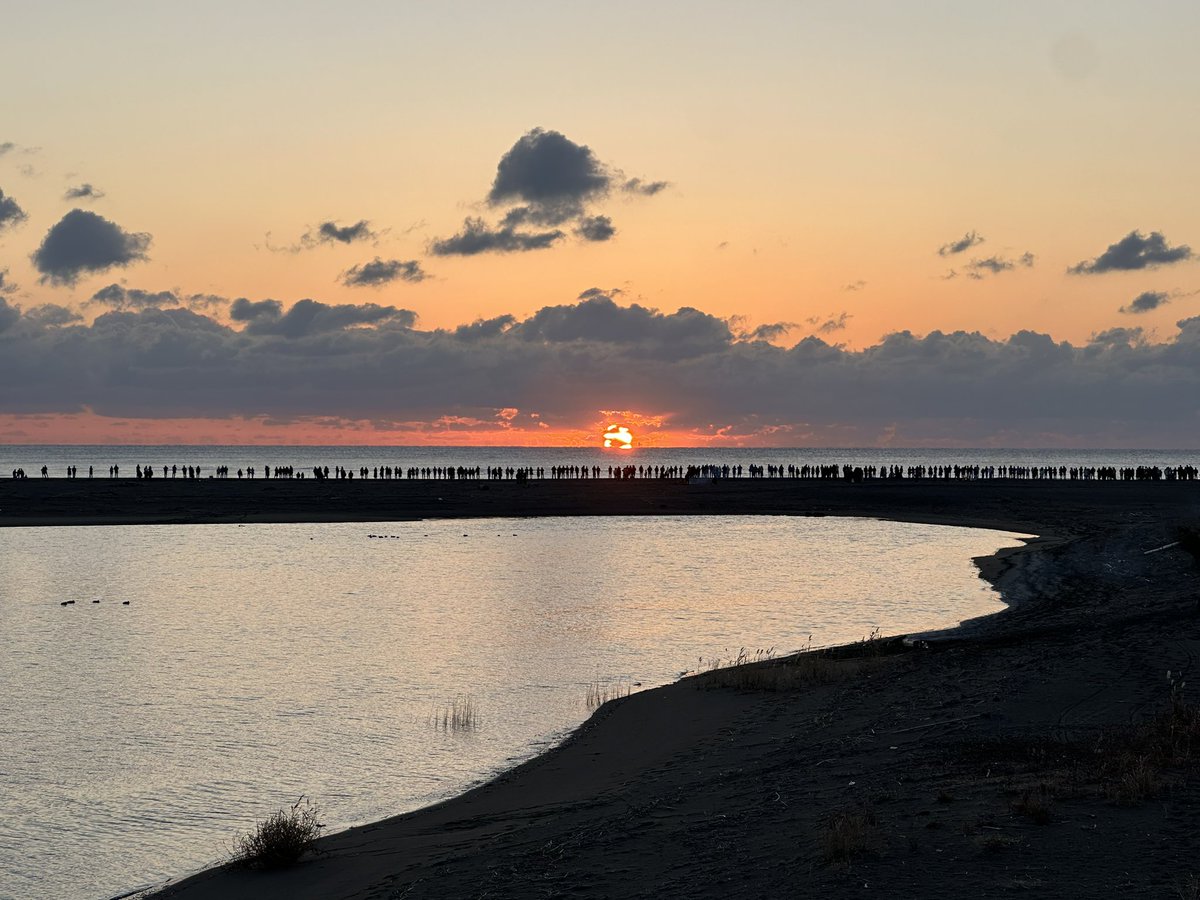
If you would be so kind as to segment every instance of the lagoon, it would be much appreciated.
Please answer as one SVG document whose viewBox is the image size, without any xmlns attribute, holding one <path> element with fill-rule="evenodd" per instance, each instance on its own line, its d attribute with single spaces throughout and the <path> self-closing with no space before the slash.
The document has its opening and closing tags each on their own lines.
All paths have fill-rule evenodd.
<svg viewBox="0 0 1200 900">
<path fill-rule="evenodd" d="M 877 627 L 890 634 L 945 626 L 1003 608 L 970 559 L 1018 542 L 1010 533 L 855 519 L 760 516 L 501 519 L 375 523 L 7 529 L 0 535 L 0 730 L 7 748 L 0 775 L 0 897 L 108 897 L 221 859 L 234 835 L 302 793 L 315 799 L 331 827 L 343 827 L 429 804 L 528 757 L 563 737 L 586 717 L 589 688 L 639 690 L 747 651 L 772 648 L 780 652 L 859 639 Z M 470 698 L 478 718 L 473 729 L 443 730 L 438 713 L 460 698 Z"/>
</svg>

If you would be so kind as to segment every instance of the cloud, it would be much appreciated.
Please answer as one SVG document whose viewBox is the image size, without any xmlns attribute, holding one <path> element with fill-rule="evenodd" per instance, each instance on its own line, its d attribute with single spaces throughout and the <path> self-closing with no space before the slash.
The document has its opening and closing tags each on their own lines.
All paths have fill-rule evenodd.
<svg viewBox="0 0 1200 900">
<path fill-rule="evenodd" d="M 492 208 L 507 207 L 494 226 L 479 218 L 466 218 L 462 232 L 449 238 L 432 240 L 429 251 L 435 255 L 473 255 L 490 252 L 509 253 L 549 248 L 566 235 L 559 227 L 574 222 L 573 233 L 586 242 L 605 242 L 617 234 L 611 218 L 593 208 L 615 189 L 644 196 L 657 194 L 668 186 L 667 181 L 647 182 L 637 178 L 625 179 L 621 172 L 602 163 L 590 147 L 574 142 L 559 132 L 537 127 L 523 135 L 501 156 L 486 202 Z"/>
<path fill-rule="evenodd" d="M 621 307 L 608 295 L 591 288 L 576 304 L 545 307 L 526 320 L 513 326 L 508 333 L 527 341 L 557 344 L 583 342 L 640 347 L 662 358 L 679 358 L 716 350 L 735 338 L 725 321 L 690 307 L 684 307 L 670 315 L 637 304 Z"/>
<path fill-rule="evenodd" d="M 245 323 L 244 332 L 251 335 L 273 335 L 288 338 L 300 338 L 366 326 L 393 325 L 403 329 L 411 328 L 415 324 L 416 314 L 412 311 L 372 303 L 359 305 L 346 304 L 332 305 L 310 299 L 299 300 L 284 313 L 280 301 L 268 300 L 253 302 L 240 297 L 229 306 L 230 318 L 237 322 Z"/>
<path fill-rule="evenodd" d="M 566 235 L 560 230 L 537 232 L 521 232 L 510 226 L 490 227 L 483 219 L 468 217 L 464 222 L 462 230 L 450 238 L 432 240 L 428 251 L 436 256 L 469 256 L 489 252 L 512 253 L 548 248 Z"/>
<path fill-rule="evenodd" d="M 226 298 L 209 294 L 192 294 L 188 295 L 169 290 L 153 292 L 135 288 L 127 288 L 119 284 L 112 283 L 94 293 L 87 302 L 92 305 L 105 306 L 113 310 L 131 310 L 185 306 L 193 310 L 210 311 L 222 309 L 231 302 Z"/>
<path fill-rule="evenodd" d="M 340 226 L 331 221 L 322 222 L 318 227 L 314 235 L 309 238 L 316 243 L 323 243 L 336 242 L 344 244 L 348 244 L 360 241 L 375 239 L 377 235 L 370 229 L 370 223 L 366 220 L 361 220 L 351 225 Z"/>
<path fill-rule="evenodd" d="M 89 199 L 87 200 L 97 200 L 104 197 L 105 193 L 89 183 L 84 183 L 70 188 L 64 193 L 63 199 L 68 201 Z"/>
<path fill-rule="evenodd" d="M 18 224 L 26 220 L 27 215 L 11 196 L 5 196 L 4 192 L 0 189 L 0 231 Z"/>
<path fill-rule="evenodd" d="M 976 280 L 980 280 L 989 274 L 994 275 L 1013 270 L 1018 267 L 1031 268 L 1035 265 L 1036 257 L 1031 252 L 1025 252 L 1015 260 L 998 255 L 985 258 L 973 258 L 966 267 L 968 277 Z M 952 273 L 945 277 L 954 277 L 954 273 Z"/>
<path fill-rule="evenodd" d="M 1134 230 L 1117 242 L 1111 245 L 1094 260 L 1080 262 L 1066 271 L 1071 274 L 1100 274 L 1112 271 L 1131 271 L 1151 268 L 1191 259 L 1194 253 L 1188 245 L 1170 246 L 1162 233 L 1155 231 L 1144 237 L 1139 231 Z"/>
<path fill-rule="evenodd" d="M 372 261 L 351 267 L 340 276 L 341 284 L 350 287 L 379 287 L 397 280 L 401 280 L 412 283 L 418 283 L 428 278 L 417 260 L 402 261 L 394 259 L 384 260 L 377 256 Z"/>
<path fill-rule="evenodd" d="M 496 423 L 505 408 L 534 413 L 556 430 L 593 427 L 599 410 L 633 410 L 697 441 L 742 439 L 795 447 L 797 440 L 824 446 L 869 445 L 882 440 L 930 446 L 1187 446 L 1193 441 L 1200 384 L 1200 316 L 1178 321 L 1178 332 L 1155 344 L 1137 329 L 1108 330 L 1076 345 L 1028 330 L 1000 339 L 975 332 L 897 332 L 856 351 L 810 335 L 789 346 L 744 338 L 719 319 L 698 309 L 663 310 L 620 304 L 602 292 L 525 316 L 503 315 L 450 329 L 418 330 L 412 312 L 372 306 L 343 308 L 308 300 L 289 307 L 277 301 L 234 301 L 229 322 L 179 306 L 109 311 L 89 323 L 46 324 L 45 315 L 0 302 L 0 414 L 67 414 L 87 408 L 99 416 L 143 419 L 269 417 L 280 422 L 352 420 L 373 427 L 438 431 L 437 421 Z"/>
<path fill-rule="evenodd" d="M 296 243 L 284 246 L 271 246 L 271 232 L 266 233 L 265 247 L 272 252 L 297 254 L 303 251 L 334 244 L 350 244 L 377 240 L 382 235 L 372 229 L 370 221 L 363 219 L 352 224 L 342 226 L 331 220 L 322 221 L 314 228 L 308 228 Z"/>
<path fill-rule="evenodd" d="M 1130 314 L 1138 314 L 1152 311 L 1169 302 L 1169 295 L 1165 292 L 1145 291 L 1136 296 L 1129 304 L 1120 308 L 1119 312 Z"/>
<path fill-rule="evenodd" d="M 597 215 L 581 218 L 575 232 L 589 242 L 601 242 L 610 240 L 617 232 L 608 216 Z"/>
<path fill-rule="evenodd" d="M 942 245 L 937 251 L 939 255 L 944 256 L 955 255 L 965 251 L 970 248 L 984 242 L 985 238 L 981 236 L 975 231 L 969 231 L 962 237 L 954 241 Z"/>
<path fill-rule="evenodd" d="M 847 325 L 848 321 L 852 316 L 846 312 L 841 313 L 824 317 L 819 316 L 811 317 L 806 320 L 807 324 L 815 326 L 815 332 L 822 334 L 830 334 L 844 329 Z"/>
<path fill-rule="evenodd" d="M 534 128 L 523 136 L 501 157 L 487 200 L 493 206 L 511 203 L 526 204 L 529 221 L 542 225 L 557 225 L 582 214 L 584 203 L 608 194 L 613 177 L 588 146 L 575 143 L 557 131 Z"/>
<path fill-rule="evenodd" d="M 670 183 L 666 181 L 645 181 L 637 177 L 626 180 L 622 185 L 621 189 L 628 193 L 638 194 L 644 196 L 653 196 L 670 187 Z"/>
<path fill-rule="evenodd" d="M 744 339 L 751 340 L 771 342 L 781 339 L 789 332 L 797 327 L 795 323 L 787 322 L 779 322 L 775 323 L 766 323 L 758 326 L 740 336 Z"/>
<path fill-rule="evenodd" d="M 847 284 L 843 286 L 842 290 L 846 292 L 856 292 L 861 290 L 867 286 L 867 282 L 861 279 Z"/>
<path fill-rule="evenodd" d="M 42 304 L 25 311 L 24 315 L 27 320 L 46 327 L 59 327 L 82 321 L 83 317 L 76 311 L 57 304 Z"/>
<path fill-rule="evenodd" d="M 1145 338 L 1144 331 L 1141 327 L 1115 327 L 1092 334 L 1088 344 L 1106 347 L 1115 347 L 1136 346 L 1144 343 Z"/>
<path fill-rule="evenodd" d="M 3 156 L 16 149 L 16 144 L 12 142 L 2 142 L 0 145 L 0 156 Z"/>
<path fill-rule="evenodd" d="M 8 270 L 5 268 L 0 270 L 0 295 L 14 293 L 18 290 L 18 286 L 10 281 Z"/>
<path fill-rule="evenodd" d="M 113 283 L 95 292 L 88 302 L 94 304 L 103 305 L 116 310 L 154 308 L 180 305 L 179 297 L 172 291 L 150 292 L 136 288 L 128 289 L 118 284 Z"/>
<path fill-rule="evenodd" d="M 74 208 L 48 231 L 41 244 L 31 257 L 35 267 L 41 274 L 40 282 L 58 285 L 74 285 L 81 276 L 128 265 L 148 258 L 146 252 L 152 239 L 150 234 L 125 232 L 121 227 L 97 214 Z"/>
</svg>

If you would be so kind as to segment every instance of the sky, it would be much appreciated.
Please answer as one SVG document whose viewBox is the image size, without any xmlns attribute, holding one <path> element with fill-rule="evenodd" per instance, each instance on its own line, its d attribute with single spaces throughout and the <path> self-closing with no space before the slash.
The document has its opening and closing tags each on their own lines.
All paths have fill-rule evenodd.
<svg viewBox="0 0 1200 900">
<path fill-rule="evenodd" d="M 1192 172 L 1200 155 L 1200 5 L 1182 2 L 670 2 L 327 2 L 64 2 L 6 7 L 0 134 L 0 442 L 406 443 L 599 445 L 607 425 L 626 424 L 642 446 L 1197 446 L 1200 430 L 1200 182 Z"/>
</svg>

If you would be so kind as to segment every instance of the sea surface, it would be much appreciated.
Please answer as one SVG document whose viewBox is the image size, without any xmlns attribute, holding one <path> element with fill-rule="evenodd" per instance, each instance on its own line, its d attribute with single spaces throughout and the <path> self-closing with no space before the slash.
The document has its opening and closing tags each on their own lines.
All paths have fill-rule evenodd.
<svg viewBox="0 0 1200 900">
<path fill-rule="evenodd" d="M 339 828 L 416 808 L 453 794 L 550 746 L 587 718 L 589 691 L 635 691 L 671 681 L 683 672 L 773 647 L 777 653 L 861 639 L 877 627 L 889 634 L 945 626 L 1003 608 L 970 560 L 1018 541 L 1009 533 L 855 519 L 725 516 L 528 519 L 375 523 L 23 528 L 0 529 L 0 898 L 106 898 L 220 861 L 236 835 L 303 793 L 317 803 L 327 824 Z M 474 728 L 443 729 L 444 713 L 457 701 L 473 704 Z"/>
<path fill-rule="evenodd" d="M 106 477 L 110 466 L 117 464 L 123 477 L 132 477 L 137 465 L 150 465 L 160 474 L 163 466 L 199 466 L 203 477 L 213 475 L 217 466 L 229 466 L 234 478 L 238 469 L 255 468 L 260 477 L 265 468 L 288 467 L 308 471 L 315 465 L 352 469 L 381 467 L 509 467 L 600 466 L 604 474 L 613 465 L 687 466 L 692 465 L 849 465 L 902 466 L 929 465 L 1062 466 L 1157 466 L 1200 465 L 1199 450 L 1087 450 L 831 448 L 659 448 L 637 447 L 629 451 L 595 448 L 536 447 L 237 446 L 223 445 L 179 446 L 62 445 L 1 445 L 0 450 L 0 478 L 9 477 L 15 468 L 34 478 L 45 464 L 51 477 L 64 477 L 68 466 L 78 467 L 80 477 L 86 477 L 89 465 L 98 477 Z"/>
</svg>

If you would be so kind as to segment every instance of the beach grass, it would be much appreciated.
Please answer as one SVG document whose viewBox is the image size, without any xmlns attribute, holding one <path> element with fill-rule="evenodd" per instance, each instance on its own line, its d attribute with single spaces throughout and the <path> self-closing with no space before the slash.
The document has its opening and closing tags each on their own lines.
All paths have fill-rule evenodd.
<svg viewBox="0 0 1200 900">
<path fill-rule="evenodd" d="M 590 711 L 594 711 L 609 701 L 629 696 L 631 689 L 631 685 L 627 679 L 618 679 L 605 681 L 597 680 L 589 683 L 586 688 L 585 699 L 586 708 Z"/>
<path fill-rule="evenodd" d="M 845 646 L 817 649 L 811 648 L 811 636 L 805 649 L 786 657 L 777 657 L 774 648 L 750 652 L 743 648 L 734 656 L 726 660 L 719 659 L 704 665 L 703 660 L 694 674 L 696 687 L 708 690 L 724 688 L 745 691 L 787 692 L 848 679 L 867 673 L 882 666 L 884 658 L 900 648 L 899 639 L 883 638 L 877 627 L 861 640 Z"/>
</svg>

